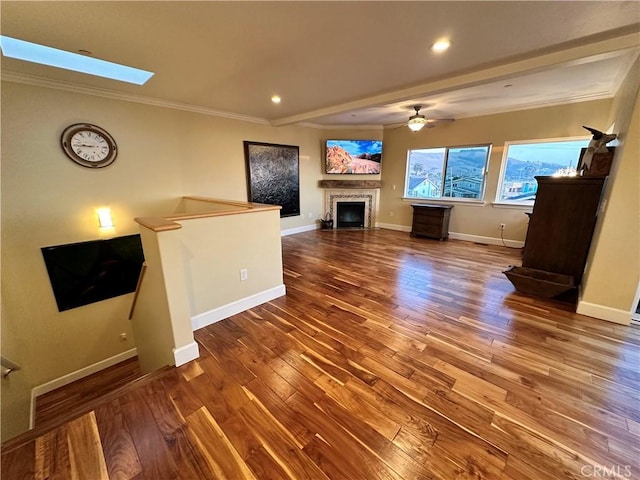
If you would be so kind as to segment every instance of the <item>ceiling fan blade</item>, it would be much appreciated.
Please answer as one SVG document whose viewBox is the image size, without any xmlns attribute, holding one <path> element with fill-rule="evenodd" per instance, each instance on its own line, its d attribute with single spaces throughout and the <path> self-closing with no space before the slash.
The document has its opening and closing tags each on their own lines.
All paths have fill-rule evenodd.
<svg viewBox="0 0 640 480">
<path fill-rule="evenodd" d="M 432 128 L 436 127 L 438 123 L 450 123 L 456 120 L 453 118 L 426 118 L 426 123 L 424 123 L 424 128 Z M 385 125 L 384 129 L 385 128 L 389 130 L 394 130 L 405 127 L 409 127 L 407 122 L 402 123 L 394 123 Z M 416 109 L 416 114 L 409 118 L 412 119 L 418 116 L 424 118 L 424 116 L 419 114 L 420 106 L 415 106 L 412 108 Z"/>
<path fill-rule="evenodd" d="M 430 123 L 435 123 L 433 124 L 440 123 L 450 123 L 455 122 L 455 119 L 453 118 L 431 118 L 427 120 Z"/>
</svg>

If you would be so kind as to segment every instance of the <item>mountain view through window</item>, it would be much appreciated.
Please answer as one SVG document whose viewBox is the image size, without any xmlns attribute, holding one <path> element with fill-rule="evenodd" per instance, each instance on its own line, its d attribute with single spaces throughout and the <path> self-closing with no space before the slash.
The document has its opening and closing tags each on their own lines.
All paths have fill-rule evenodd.
<svg viewBox="0 0 640 480">
<path fill-rule="evenodd" d="M 490 147 L 489 145 L 449 148 L 439 148 L 410 150 L 408 155 L 405 197 L 424 198 L 452 198 L 479 199 L 483 198 L 485 173 Z"/>
<path fill-rule="evenodd" d="M 534 201 L 537 188 L 535 176 L 574 175 L 579 160 L 581 149 L 587 147 L 589 140 L 577 140 L 531 143 L 506 143 L 505 148 L 505 159 L 497 198 L 498 202 L 530 203 Z"/>
</svg>

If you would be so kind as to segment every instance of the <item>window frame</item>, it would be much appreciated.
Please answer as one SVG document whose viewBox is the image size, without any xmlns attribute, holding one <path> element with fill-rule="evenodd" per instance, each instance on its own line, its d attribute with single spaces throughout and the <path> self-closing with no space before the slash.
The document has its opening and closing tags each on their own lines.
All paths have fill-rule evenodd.
<svg viewBox="0 0 640 480">
<path fill-rule="evenodd" d="M 489 166 L 493 145 L 488 143 L 426 147 L 408 148 L 405 165 L 405 178 L 403 190 L 403 200 L 415 202 L 423 202 L 446 203 L 457 202 L 471 204 L 485 204 L 485 199 Z M 480 196 L 477 198 L 453 197 L 443 196 L 445 189 L 446 171 L 449 158 L 449 153 L 450 149 L 480 148 L 487 148 L 486 158 L 481 176 L 481 181 Z M 407 196 L 410 176 L 409 173 L 411 152 L 421 150 L 444 150 L 442 168 L 442 174 L 441 197 L 417 197 Z"/>
</svg>

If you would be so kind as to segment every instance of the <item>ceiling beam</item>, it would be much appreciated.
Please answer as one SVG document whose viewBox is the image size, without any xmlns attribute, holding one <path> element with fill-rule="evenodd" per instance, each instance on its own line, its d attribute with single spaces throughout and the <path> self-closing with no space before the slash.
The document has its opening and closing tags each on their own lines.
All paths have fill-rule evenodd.
<svg viewBox="0 0 640 480">
<path fill-rule="evenodd" d="M 450 91 L 546 70 L 561 64 L 571 65 L 585 61 L 590 57 L 600 56 L 617 52 L 627 49 L 640 48 L 640 34 L 638 30 L 624 35 L 597 41 L 510 62 L 486 68 L 436 80 L 391 92 L 368 97 L 320 109 L 272 120 L 270 125 L 281 126 L 310 121 L 323 116 L 338 114 L 346 111 L 408 100 L 414 97 L 440 94 Z"/>
</svg>

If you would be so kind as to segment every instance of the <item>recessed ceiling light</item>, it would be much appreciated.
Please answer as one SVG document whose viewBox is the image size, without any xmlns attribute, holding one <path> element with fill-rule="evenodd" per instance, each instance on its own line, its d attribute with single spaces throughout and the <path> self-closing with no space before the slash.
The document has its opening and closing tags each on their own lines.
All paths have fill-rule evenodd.
<svg viewBox="0 0 640 480">
<path fill-rule="evenodd" d="M 446 39 L 442 39 L 434 43 L 431 48 L 434 52 L 442 52 L 446 50 L 450 47 L 450 41 Z"/>
<path fill-rule="evenodd" d="M 281 101 L 281 97 L 277 95 L 273 95 L 271 98 L 271 101 L 275 104 L 279 104 Z"/>
<path fill-rule="evenodd" d="M 0 35 L 0 47 L 4 56 L 30 62 L 102 77 L 122 81 L 139 85 L 143 85 L 155 73 L 94 58 L 88 56 L 61 50 L 9 37 Z"/>
</svg>

